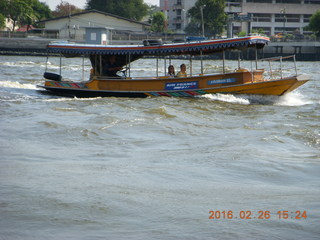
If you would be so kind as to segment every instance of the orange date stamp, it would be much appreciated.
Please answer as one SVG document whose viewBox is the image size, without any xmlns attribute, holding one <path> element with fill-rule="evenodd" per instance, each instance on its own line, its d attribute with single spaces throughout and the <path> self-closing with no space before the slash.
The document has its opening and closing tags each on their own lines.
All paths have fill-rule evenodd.
<svg viewBox="0 0 320 240">
<path fill-rule="evenodd" d="M 209 215 L 208 219 L 218 220 L 229 219 L 241 219 L 245 220 L 256 219 L 261 219 L 265 220 L 272 219 L 295 219 L 299 220 L 303 219 L 307 219 L 307 211 L 305 210 L 288 211 L 286 210 L 273 211 L 263 210 L 256 211 L 246 210 L 235 211 L 229 210 L 214 210 L 216 211 L 211 210 L 210 212 L 209 210 Z"/>
</svg>

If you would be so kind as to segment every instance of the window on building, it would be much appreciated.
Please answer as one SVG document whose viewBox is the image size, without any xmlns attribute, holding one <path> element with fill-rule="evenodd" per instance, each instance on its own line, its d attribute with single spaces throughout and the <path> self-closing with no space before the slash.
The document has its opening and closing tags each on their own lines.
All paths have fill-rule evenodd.
<svg viewBox="0 0 320 240">
<path fill-rule="evenodd" d="M 275 22 L 300 22 L 300 15 L 298 14 L 275 14 Z"/>
<path fill-rule="evenodd" d="M 176 29 L 179 30 L 181 29 L 181 24 L 179 23 L 180 24 L 176 24 Z"/>
<path fill-rule="evenodd" d="M 242 0 L 226 0 L 226 6 L 229 7 L 237 7 L 241 6 Z"/>
<path fill-rule="evenodd" d="M 320 4 L 320 0 L 304 0 L 305 4 Z"/>
<path fill-rule="evenodd" d="M 181 9 L 177 9 L 176 12 L 177 16 L 181 16 L 182 10 Z"/>
<path fill-rule="evenodd" d="M 303 20 L 304 23 L 309 23 L 310 21 L 310 19 L 312 15 L 310 14 L 306 14 L 302 17 L 304 17 Z"/>
<path fill-rule="evenodd" d="M 247 0 L 247 2 L 260 3 L 272 3 L 272 0 Z"/>
<path fill-rule="evenodd" d="M 252 17 L 253 22 L 271 22 L 271 14 L 264 14 L 258 13 L 254 13 L 253 12 Z"/>
<path fill-rule="evenodd" d="M 177 0 L 177 5 L 181 5 L 181 0 Z"/>
<path fill-rule="evenodd" d="M 276 0 L 276 3 L 281 3 L 296 4 L 300 4 L 301 2 L 301 0 Z"/>
<path fill-rule="evenodd" d="M 279 33 L 283 33 L 284 32 L 288 34 L 292 34 L 296 32 L 297 30 L 297 28 L 293 28 L 285 27 L 287 28 L 280 27 L 276 27 L 275 30 L 275 34 Z"/>
</svg>

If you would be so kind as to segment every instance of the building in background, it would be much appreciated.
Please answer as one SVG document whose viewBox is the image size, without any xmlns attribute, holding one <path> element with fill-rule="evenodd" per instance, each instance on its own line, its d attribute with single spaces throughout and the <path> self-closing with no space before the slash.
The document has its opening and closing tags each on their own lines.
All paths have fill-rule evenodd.
<svg viewBox="0 0 320 240">
<path fill-rule="evenodd" d="M 113 29 L 113 31 L 120 31 L 136 33 L 143 33 L 147 31 L 150 27 L 150 25 L 115 15 L 95 10 L 86 11 L 61 17 L 49 19 L 39 22 L 45 24 L 45 29 L 50 31 L 56 30 L 59 34 L 59 38 L 71 39 L 78 40 L 83 40 L 86 32 L 86 29 L 91 27 L 98 28 L 104 28 Z"/>
<path fill-rule="evenodd" d="M 248 34 L 253 32 L 262 30 L 266 35 L 271 36 L 280 33 L 287 33 L 304 34 L 304 27 L 309 24 L 309 20 L 312 14 L 313 14 L 320 9 L 320 0 L 226 0 L 225 12 L 229 15 L 229 22 L 231 35 L 241 32 L 245 32 Z M 167 27 L 176 32 L 182 32 L 189 22 L 187 15 L 187 11 L 194 6 L 196 0 L 160 0 L 160 8 L 168 17 Z"/>
</svg>

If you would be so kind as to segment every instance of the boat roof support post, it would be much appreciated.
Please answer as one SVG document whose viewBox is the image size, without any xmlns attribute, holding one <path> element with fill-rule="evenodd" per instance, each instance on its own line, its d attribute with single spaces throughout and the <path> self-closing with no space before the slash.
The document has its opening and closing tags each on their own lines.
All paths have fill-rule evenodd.
<svg viewBox="0 0 320 240">
<path fill-rule="evenodd" d="M 240 54 L 240 50 L 238 53 L 238 69 L 242 68 L 241 67 L 241 63 L 240 60 L 241 62 Z"/>
<path fill-rule="evenodd" d="M 166 76 L 167 63 L 166 58 L 165 56 L 164 58 L 164 76 Z"/>
<path fill-rule="evenodd" d="M 62 71 L 62 57 L 60 53 L 59 67 L 59 74 L 61 77 Z"/>
<path fill-rule="evenodd" d="M 273 79 L 273 74 L 272 69 L 271 62 L 269 59 L 268 63 L 269 61 L 270 75 L 271 79 Z"/>
<path fill-rule="evenodd" d="M 128 66 L 129 74 L 129 79 L 131 76 L 131 70 L 129 69 L 131 69 L 130 65 L 131 67 L 130 63 L 131 65 L 131 54 L 128 54 L 129 68 Z"/>
<path fill-rule="evenodd" d="M 103 56 L 99 55 L 99 59 L 100 69 L 100 75 L 102 75 L 102 57 Z"/>
<path fill-rule="evenodd" d="M 282 69 L 282 56 L 280 56 L 280 70 L 281 80 L 283 78 Z"/>
<path fill-rule="evenodd" d="M 203 57 L 202 50 L 200 50 L 200 56 L 201 60 L 200 58 L 201 62 L 201 75 L 203 75 Z"/>
<path fill-rule="evenodd" d="M 82 79 L 84 82 L 84 61 L 85 63 L 84 54 L 82 57 Z"/>
<path fill-rule="evenodd" d="M 295 55 L 293 55 L 294 65 L 296 77 L 298 75 L 297 72 L 296 59 Z"/>
<path fill-rule="evenodd" d="M 158 77 L 158 65 L 159 59 L 157 55 L 156 62 L 156 77 Z"/>
<path fill-rule="evenodd" d="M 256 46 L 255 48 L 255 57 L 256 71 L 258 68 L 258 50 Z"/>
<path fill-rule="evenodd" d="M 225 75 L 225 52 L 223 49 L 222 53 L 223 57 L 223 72 Z"/>
<path fill-rule="evenodd" d="M 48 64 L 49 56 L 47 55 L 46 63 L 45 68 L 45 72 L 47 72 Z"/>
<path fill-rule="evenodd" d="M 192 55 L 190 55 L 190 60 L 189 58 L 190 64 L 190 76 L 194 75 L 193 74 L 192 69 L 193 71 L 192 66 Z"/>
</svg>

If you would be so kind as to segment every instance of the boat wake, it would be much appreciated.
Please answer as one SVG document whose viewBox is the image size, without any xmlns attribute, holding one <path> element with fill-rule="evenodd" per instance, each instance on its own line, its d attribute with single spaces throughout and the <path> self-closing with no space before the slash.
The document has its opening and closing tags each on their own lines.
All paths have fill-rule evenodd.
<svg viewBox="0 0 320 240">
<path fill-rule="evenodd" d="M 201 97 L 216 101 L 245 105 L 256 104 L 267 105 L 290 106 L 301 106 L 305 105 L 312 104 L 312 101 L 307 99 L 301 94 L 298 92 L 292 92 L 282 96 L 259 95 L 241 95 L 223 94 L 217 93 L 219 94 L 209 94 L 202 96 Z"/>
<path fill-rule="evenodd" d="M 0 87 L 3 88 L 9 88 L 26 89 L 31 89 L 36 90 L 37 88 L 35 84 L 25 83 L 20 83 L 16 81 L 15 82 L 9 81 L 0 81 Z"/>
</svg>

